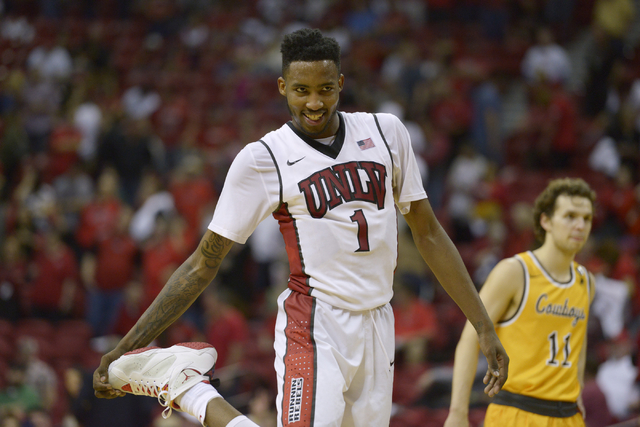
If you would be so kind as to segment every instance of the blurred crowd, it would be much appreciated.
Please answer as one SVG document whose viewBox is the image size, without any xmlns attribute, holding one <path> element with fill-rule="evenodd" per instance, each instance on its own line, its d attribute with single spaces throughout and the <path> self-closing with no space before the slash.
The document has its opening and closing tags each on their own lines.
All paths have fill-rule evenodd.
<svg viewBox="0 0 640 427">
<path fill-rule="evenodd" d="M 91 376 L 103 353 L 131 328 L 179 264 L 191 253 L 208 225 L 229 164 L 241 148 L 289 120 L 285 102 L 275 88 L 281 71 L 279 47 L 282 35 L 304 26 L 317 27 L 340 42 L 345 83 L 340 109 L 344 111 L 390 112 L 399 116 L 408 128 L 432 206 L 459 249 L 478 288 L 499 259 L 535 247 L 531 210 L 536 195 L 556 176 L 583 177 L 598 195 L 592 238 L 578 259 L 597 276 L 597 293 L 591 312 L 584 396 L 589 427 L 604 426 L 640 415 L 637 350 L 640 320 L 640 1 L 634 0 L 138 0 L 2 0 L 0 7 L 0 427 L 198 426 L 196 422 L 178 414 L 165 421 L 153 399 L 130 396 L 112 401 L 93 398 Z M 216 279 L 188 312 L 156 341 L 163 346 L 194 340 L 211 342 L 220 353 L 215 373 L 224 396 L 263 427 L 275 426 L 273 354 L 274 297 L 286 286 L 288 266 L 277 224 L 268 218 L 245 245 L 235 245 Z M 465 319 L 420 258 L 405 223 L 400 219 L 399 257 L 393 304 L 396 315 L 397 349 L 393 427 L 441 426 L 448 408 L 453 353 Z M 471 425 L 479 427 L 487 403 L 479 381 L 472 398 Z"/>
</svg>

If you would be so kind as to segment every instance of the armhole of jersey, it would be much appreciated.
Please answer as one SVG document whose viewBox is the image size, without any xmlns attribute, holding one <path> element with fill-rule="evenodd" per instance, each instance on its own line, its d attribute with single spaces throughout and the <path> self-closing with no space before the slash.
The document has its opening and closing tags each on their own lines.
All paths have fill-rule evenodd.
<svg viewBox="0 0 640 427">
<path fill-rule="evenodd" d="M 259 141 L 265 146 L 265 147 L 269 153 L 276 168 L 278 178 L 279 182 L 279 203 L 277 207 L 273 212 L 275 213 L 275 212 L 279 211 L 283 203 L 283 185 L 280 170 L 276 161 L 275 157 L 272 152 L 268 145 L 262 140 Z"/>
<path fill-rule="evenodd" d="M 518 307 L 516 311 L 510 318 L 503 321 L 499 321 L 498 324 L 500 326 L 507 326 L 511 324 L 516 321 L 523 310 L 527 299 L 528 299 L 529 289 L 530 287 L 528 270 L 525 262 L 518 254 L 513 257 L 518 260 L 522 266 L 524 278 L 524 283 L 522 297 Z"/>
<path fill-rule="evenodd" d="M 387 149 L 388 153 L 390 157 L 392 168 L 392 178 L 391 176 L 392 182 L 393 182 L 395 174 L 395 168 L 392 155 L 391 150 L 387 141 L 383 133 L 376 114 L 373 114 L 374 119 L 379 132 Z"/>
<path fill-rule="evenodd" d="M 592 291 L 593 293 L 591 277 L 589 273 L 585 267 L 579 264 L 578 269 L 582 275 L 586 277 L 587 287 L 589 305 L 592 301 Z"/>
</svg>

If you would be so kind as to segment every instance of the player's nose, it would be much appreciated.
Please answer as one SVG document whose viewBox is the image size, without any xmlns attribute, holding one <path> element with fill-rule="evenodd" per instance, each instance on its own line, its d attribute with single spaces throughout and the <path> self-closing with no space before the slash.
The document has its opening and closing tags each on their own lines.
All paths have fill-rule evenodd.
<svg viewBox="0 0 640 427">
<path fill-rule="evenodd" d="M 309 110 L 316 111 L 322 108 L 323 108 L 324 105 L 320 96 L 317 94 L 311 93 L 308 98 L 306 105 Z"/>
</svg>

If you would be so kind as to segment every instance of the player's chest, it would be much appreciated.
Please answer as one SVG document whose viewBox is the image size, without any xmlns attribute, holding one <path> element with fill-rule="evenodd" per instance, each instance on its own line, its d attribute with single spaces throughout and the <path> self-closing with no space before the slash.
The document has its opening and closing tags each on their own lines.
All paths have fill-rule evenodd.
<svg viewBox="0 0 640 427">
<path fill-rule="evenodd" d="M 553 285 L 542 286 L 534 284 L 531 289 L 525 312 L 527 316 L 535 318 L 538 323 L 567 323 L 574 327 L 579 324 L 586 322 L 588 314 L 588 304 L 589 298 L 587 292 L 579 287 L 577 284 L 565 289 L 557 287 Z"/>
<path fill-rule="evenodd" d="M 317 152 L 311 147 L 302 147 L 289 153 L 279 162 L 282 180 L 283 200 L 291 207 L 305 210 L 314 218 L 324 217 L 327 213 L 346 204 L 358 203 L 381 209 L 391 202 L 388 200 L 392 193 L 392 175 L 391 158 L 385 146 L 362 150 L 357 147 L 357 141 L 352 141 L 354 146 L 345 146 L 335 159 Z"/>
</svg>

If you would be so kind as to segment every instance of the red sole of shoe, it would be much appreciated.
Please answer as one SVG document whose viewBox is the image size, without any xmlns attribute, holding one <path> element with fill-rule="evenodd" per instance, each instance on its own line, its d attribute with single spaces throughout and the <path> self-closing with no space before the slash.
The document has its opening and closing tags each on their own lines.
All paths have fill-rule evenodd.
<svg viewBox="0 0 640 427">
<path fill-rule="evenodd" d="M 196 350 L 199 350 L 207 348 L 211 348 L 214 346 L 210 344 L 202 342 L 186 342 L 182 343 L 174 344 L 177 346 L 181 346 L 189 348 Z"/>
<path fill-rule="evenodd" d="M 179 346 L 190 348 L 195 350 L 199 350 L 213 347 L 213 345 L 207 343 L 201 342 L 185 342 L 176 344 L 174 345 Z M 161 348 L 157 346 L 149 346 L 151 347 L 146 347 L 138 349 L 125 353 L 125 355 L 129 355 L 138 354 L 150 350 L 157 349 Z"/>
<path fill-rule="evenodd" d="M 158 349 L 161 347 L 153 346 L 149 346 L 151 347 L 146 347 L 131 351 L 124 354 L 125 355 L 131 355 L 141 353 L 150 350 L 154 349 Z"/>
</svg>

